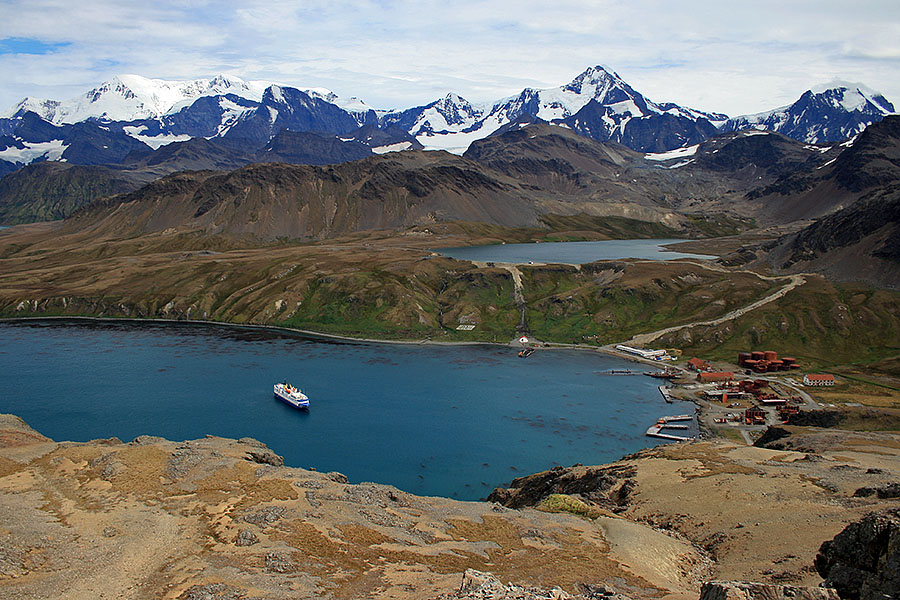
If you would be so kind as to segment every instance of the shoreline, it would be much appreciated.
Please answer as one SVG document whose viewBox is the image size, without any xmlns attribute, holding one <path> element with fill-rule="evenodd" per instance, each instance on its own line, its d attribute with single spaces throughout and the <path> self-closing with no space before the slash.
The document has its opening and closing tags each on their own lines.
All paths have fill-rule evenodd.
<svg viewBox="0 0 900 600">
<path fill-rule="evenodd" d="M 102 317 L 83 315 L 66 315 L 64 316 L 44 316 L 0 317 L 0 323 L 11 323 L 33 321 L 92 321 L 103 322 L 150 323 L 233 327 L 241 329 L 251 329 L 298 334 L 306 337 L 354 343 L 382 344 L 420 346 L 424 345 L 447 346 L 493 346 L 514 348 L 525 347 L 515 337 L 508 342 L 462 341 L 438 341 L 428 338 L 417 340 L 399 340 L 372 338 L 365 338 L 271 325 L 235 323 L 223 321 L 188 319 L 140 318 L 120 317 Z M 658 366 L 665 363 L 642 358 L 615 350 L 614 346 L 623 342 L 616 342 L 602 346 L 536 341 L 538 350 L 567 349 L 593 351 L 638 363 Z"/>
</svg>

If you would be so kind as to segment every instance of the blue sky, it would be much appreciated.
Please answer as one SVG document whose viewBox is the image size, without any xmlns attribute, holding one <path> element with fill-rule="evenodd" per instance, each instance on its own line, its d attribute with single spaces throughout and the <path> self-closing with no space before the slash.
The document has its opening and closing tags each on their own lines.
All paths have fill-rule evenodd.
<svg viewBox="0 0 900 600">
<path fill-rule="evenodd" d="M 544 0 L 489 1 L 383 0 L 264 0 L 222 1 L 4 0 L 0 6 L 0 78 L 0 111 L 27 97 L 66 99 L 85 92 L 116 74 L 131 73 L 162 79 L 193 79 L 222 73 L 304 87 L 328 87 L 341 96 L 358 96 L 377 108 L 407 108 L 455 92 L 476 103 L 515 94 L 525 87 L 547 88 L 564 84 L 590 65 L 607 65 L 647 98 L 733 115 L 762 111 L 795 101 L 807 88 L 835 79 L 864 83 L 900 106 L 900 3 L 889 1 L 759 1 L 755 2 Z"/>
</svg>

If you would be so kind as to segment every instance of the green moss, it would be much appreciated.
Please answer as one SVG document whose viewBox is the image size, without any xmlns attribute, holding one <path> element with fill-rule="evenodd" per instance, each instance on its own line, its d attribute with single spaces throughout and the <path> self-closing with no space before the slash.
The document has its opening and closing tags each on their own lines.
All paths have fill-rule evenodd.
<svg viewBox="0 0 900 600">
<path fill-rule="evenodd" d="M 552 494 L 540 502 L 536 509 L 546 512 L 558 513 L 563 512 L 593 520 L 603 515 L 602 511 L 595 507 L 590 506 L 581 500 L 565 494 Z"/>
</svg>

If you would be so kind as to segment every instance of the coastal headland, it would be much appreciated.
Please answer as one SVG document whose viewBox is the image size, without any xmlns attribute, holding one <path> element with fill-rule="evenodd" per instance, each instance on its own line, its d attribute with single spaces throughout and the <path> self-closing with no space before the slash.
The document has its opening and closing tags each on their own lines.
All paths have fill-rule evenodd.
<svg viewBox="0 0 900 600">
<path fill-rule="evenodd" d="M 348 484 L 344 475 L 284 467 L 281 458 L 256 439 L 207 438 L 181 442 L 143 436 L 126 443 L 114 438 L 83 443 L 53 442 L 11 415 L 0 418 L 0 504 L 4 513 L 0 589 L 8 598 L 266 598 L 329 597 L 455 598 L 463 573 L 470 569 L 490 573 L 502 582 L 548 589 L 554 587 L 581 598 L 600 588 L 627 598 L 697 598 L 701 583 L 715 578 L 795 585 L 815 585 L 821 580 L 812 565 L 820 545 L 869 512 L 900 506 L 896 496 L 858 493 L 859 488 L 881 489 L 896 479 L 900 444 L 893 434 L 850 434 L 838 442 L 808 433 L 801 450 L 748 447 L 724 441 L 693 442 L 644 450 L 607 466 L 559 468 L 515 481 L 509 490 L 497 489 L 487 503 L 414 496 L 383 484 Z"/>
</svg>

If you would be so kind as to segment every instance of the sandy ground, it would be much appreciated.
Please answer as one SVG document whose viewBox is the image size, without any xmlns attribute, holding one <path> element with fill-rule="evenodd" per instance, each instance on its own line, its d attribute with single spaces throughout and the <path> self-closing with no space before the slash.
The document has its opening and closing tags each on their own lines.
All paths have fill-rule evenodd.
<svg viewBox="0 0 900 600">
<path fill-rule="evenodd" d="M 900 499 L 883 500 L 872 497 L 854 497 L 854 492 L 861 487 L 877 487 L 900 479 L 900 436 L 889 434 L 856 434 L 848 432 L 826 432 L 811 435 L 802 452 L 763 449 L 718 441 L 696 442 L 663 446 L 639 453 L 639 458 L 621 461 L 635 466 L 634 489 L 621 516 L 666 530 L 704 550 L 715 561 L 711 574 L 717 579 L 805 585 L 818 585 L 821 579 L 812 567 L 819 546 L 842 530 L 845 526 L 872 511 L 900 505 Z"/>
</svg>

